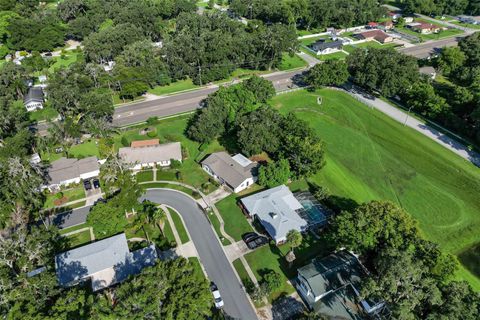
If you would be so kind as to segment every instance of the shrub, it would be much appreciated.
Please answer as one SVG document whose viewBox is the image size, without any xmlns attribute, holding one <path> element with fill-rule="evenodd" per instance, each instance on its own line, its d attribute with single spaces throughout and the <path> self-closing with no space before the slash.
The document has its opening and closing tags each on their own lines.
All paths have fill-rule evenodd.
<svg viewBox="0 0 480 320">
<path fill-rule="evenodd" d="M 182 180 L 183 176 L 181 172 L 179 171 L 177 171 L 176 174 L 176 179 L 178 180 Z"/>
<path fill-rule="evenodd" d="M 170 166 L 172 169 L 176 169 L 180 168 L 182 164 L 181 161 L 175 160 L 176 159 L 171 159 L 171 163 Z"/>
<path fill-rule="evenodd" d="M 128 140 L 125 136 L 122 136 L 121 141 L 122 146 L 126 147 L 130 146 L 130 142 Z"/>
<path fill-rule="evenodd" d="M 61 191 L 57 193 L 56 196 L 57 199 L 62 199 L 64 196 L 63 191 L 62 193 Z"/>
<path fill-rule="evenodd" d="M 151 138 L 153 138 L 157 136 L 157 133 L 155 128 L 153 128 L 153 129 L 147 132 L 147 136 Z"/>
<path fill-rule="evenodd" d="M 273 270 L 269 270 L 268 272 L 264 274 L 263 279 L 264 284 L 265 282 L 266 287 L 269 292 L 272 292 L 281 287 L 281 278 L 280 274 L 279 274 Z"/>
<path fill-rule="evenodd" d="M 157 123 L 158 121 L 158 117 L 156 116 L 152 116 L 154 117 L 149 117 L 146 121 L 147 124 L 149 125 L 153 125 Z"/>
</svg>

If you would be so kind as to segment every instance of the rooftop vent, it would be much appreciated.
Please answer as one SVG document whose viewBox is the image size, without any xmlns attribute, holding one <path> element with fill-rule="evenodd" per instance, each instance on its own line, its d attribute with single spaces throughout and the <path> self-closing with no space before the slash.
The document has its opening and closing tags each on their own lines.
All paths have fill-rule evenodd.
<svg viewBox="0 0 480 320">
<path fill-rule="evenodd" d="M 278 214 L 274 212 L 270 212 L 270 216 L 274 219 L 276 219 L 278 216 Z"/>
</svg>

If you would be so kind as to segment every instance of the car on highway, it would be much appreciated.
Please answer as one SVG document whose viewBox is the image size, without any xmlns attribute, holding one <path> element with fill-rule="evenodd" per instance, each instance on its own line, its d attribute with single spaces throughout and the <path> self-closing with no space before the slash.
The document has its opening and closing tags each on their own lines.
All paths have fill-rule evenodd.
<svg viewBox="0 0 480 320">
<path fill-rule="evenodd" d="M 259 236 L 255 238 L 246 243 L 248 248 L 252 250 L 262 246 L 268 244 L 269 241 L 268 238 L 261 236 Z"/>
<path fill-rule="evenodd" d="M 217 309 L 221 309 L 224 305 L 223 299 L 222 299 L 219 291 L 218 288 L 214 282 L 211 282 L 210 287 L 211 290 L 214 298 L 215 306 Z"/>
</svg>

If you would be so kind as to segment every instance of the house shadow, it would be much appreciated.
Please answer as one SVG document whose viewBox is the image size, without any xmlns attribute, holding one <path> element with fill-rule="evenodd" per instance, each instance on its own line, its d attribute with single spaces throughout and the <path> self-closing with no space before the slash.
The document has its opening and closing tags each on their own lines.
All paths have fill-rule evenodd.
<svg viewBox="0 0 480 320">
<path fill-rule="evenodd" d="M 302 314 L 305 310 L 305 307 L 303 303 L 290 296 L 284 294 L 279 297 L 272 302 L 272 320 L 291 320 L 298 319 L 298 316 Z"/>
</svg>

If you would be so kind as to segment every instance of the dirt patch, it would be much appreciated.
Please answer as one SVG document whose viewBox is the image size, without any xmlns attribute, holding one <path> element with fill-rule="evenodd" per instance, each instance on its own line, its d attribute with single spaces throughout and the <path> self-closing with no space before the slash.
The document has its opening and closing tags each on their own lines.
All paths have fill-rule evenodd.
<svg viewBox="0 0 480 320">
<path fill-rule="evenodd" d="M 55 199 L 53 202 L 54 206 L 60 206 L 68 202 L 68 197 L 65 196 L 59 199 Z"/>
</svg>

